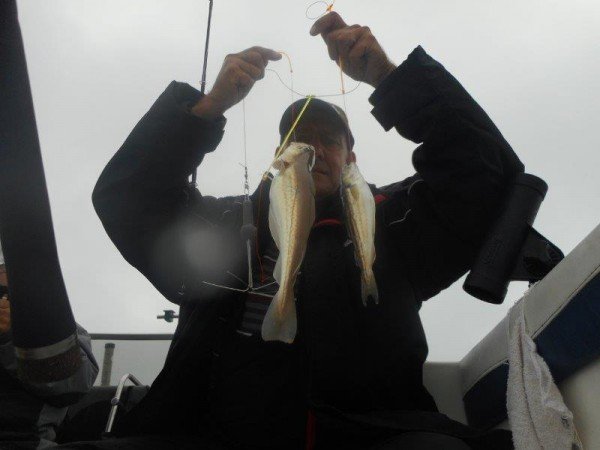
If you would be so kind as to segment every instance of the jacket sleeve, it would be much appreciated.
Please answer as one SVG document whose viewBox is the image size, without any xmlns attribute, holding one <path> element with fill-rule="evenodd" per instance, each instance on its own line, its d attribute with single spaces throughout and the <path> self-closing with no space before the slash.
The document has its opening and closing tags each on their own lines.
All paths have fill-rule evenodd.
<svg viewBox="0 0 600 450">
<path fill-rule="evenodd" d="M 90 335 L 81 326 L 77 325 L 77 341 L 79 345 L 81 360 L 81 364 L 75 373 L 65 379 L 49 382 L 33 382 L 20 377 L 16 355 L 9 333 L 4 335 L 5 339 L 0 339 L 0 366 L 14 378 L 19 380 L 24 389 L 51 405 L 57 407 L 62 407 L 76 403 L 82 397 L 92 388 L 98 373 L 98 365 L 92 352 Z"/>
<path fill-rule="evenodd" d="M 485 112 L 450 73 L 418 46 L 401 65 L 383 81 L 369 99 L 374 107 L 372 113 L 387 131 L 394 126 L 400 135 L 420 145 L 414 151 L 412 160 L 417 174 L 406 181 L 382 188 L 391 198 L 388 226 L 392 227 L 396 245 L 406 261 L 408 273 L 420 300 L 426 300 L 454 282 L 469 269 L 487 231 L 499 214 L 508 185 L 517 173 L 523 172 L 524 166 Z"/>
<path fill-rule="evenodd" d="M 104 169 L 95 187 L 92 198 L 95 209 L 108 235 L 127 261 L 145 275 L 164 296 L 175 303 L 179 303 L 188 297 L 198 295 L 191 286 L 207 275 L 211 268 L 207 257 L 199 261 L 197 252 L 206 252 L 215 245 L 215 236 L 211 236 L 211 227 L 230 200 L 201 196 L 196 189 L 189 186 L 188 178 L 206 154 L 214 150 L 222 138 L 225 119 L 207 120 L 191 114 L 190 109 L 199 99 L 201 94 L 189 85 L 173 81 L 142 118 Z"/>
</svg>

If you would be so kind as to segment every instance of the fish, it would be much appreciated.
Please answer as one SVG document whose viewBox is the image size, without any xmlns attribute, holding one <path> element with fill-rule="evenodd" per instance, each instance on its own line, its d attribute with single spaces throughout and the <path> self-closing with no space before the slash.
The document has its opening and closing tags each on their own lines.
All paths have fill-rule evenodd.
<svg viewBox="0 0 600 450">
<path fill-rule="evenodd" d="M 361 294 L 363 305 L 366 306 L 369 298 L 372 298 L 375 304 L 379 304 L 379 298 L 377 285 L 373 270 L 373 266 L 376 257 L 375 244 L 375 203 L 373 195 L 367 183 L 353 161 L 343 167 L 342 174 L 341 193 L 344 209 L 345 220 L 354 248 L 355 260 L 361 271 Z"/>
<path fill-rule="evenodd" d="M 271 302 L 264 318 L 261 329 L 262 338 L 266 341 L 281 341 L 287 343 L 293 343 L 297 330 L 297 317 L 294 294 L 294 284 L 305 254 L 309 235 L 315 219 L 315 188 L 311 173 L 315 160 L 315 148 L 307 144 L 292 142 L 274 162 L 272 166 L 280 171 L 273 178 L 270 189 L 269 226 L 273 238 L 279 250 L 279 255 L 276 262 L 273 276 L 279 285 L 278 290 Z"/>
</svg>

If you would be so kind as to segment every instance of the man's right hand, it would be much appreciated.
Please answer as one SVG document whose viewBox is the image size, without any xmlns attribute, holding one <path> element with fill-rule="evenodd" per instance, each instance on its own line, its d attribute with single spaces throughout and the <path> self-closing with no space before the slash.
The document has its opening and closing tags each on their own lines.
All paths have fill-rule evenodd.
<svg viewBox="0 0 600 450">
<path fill-rule="evenodd" d="M 226 57 L 212 90 L 200 100 L 192 109 L 192 113 L 201 117 L 214 118 L 220 116 L 228 109 L 246 97 L 256 81 L 264 78 L 265 68 L 269 62 L 281 59 L 281 54 L 273 50 L 256 46 L 235 54 L 231 54 Z"/>
</svg>

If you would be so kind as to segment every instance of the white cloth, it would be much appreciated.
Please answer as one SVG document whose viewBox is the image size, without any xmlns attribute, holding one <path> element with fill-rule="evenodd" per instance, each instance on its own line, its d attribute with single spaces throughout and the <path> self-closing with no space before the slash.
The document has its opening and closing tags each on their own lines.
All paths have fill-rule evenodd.
<svg viewBox="0 0 600 450">
<path fill-rule="evenodd" d="M 553 379 L 547 364 L 537 352 L 535 343 L 527 333 L 524 312 L 524 299 L 522 299 L 509 311 L 509 370 L 507 394 L 507 408 L 509 421 L 516 450 L 572 450 L 583 449 L 573 422 L 573 414 L 564 403 L 562 396 Z"/>
</svg>

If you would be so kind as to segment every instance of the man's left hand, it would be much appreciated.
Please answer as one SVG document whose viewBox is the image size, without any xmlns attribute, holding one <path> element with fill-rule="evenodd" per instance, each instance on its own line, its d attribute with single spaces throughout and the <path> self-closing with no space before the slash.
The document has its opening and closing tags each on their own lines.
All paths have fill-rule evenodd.
<svg viewBox="0 0 600 450">
<path fill-rule="evenodd" d="M 357 25 L 348 26 L 337 12 L 330 12 L 316 21 L 310 30 L 310 34 L 314 36 L 321 34 L 328 48 L 330 59 L 342 64 L 342 71 L 355 80 L 365 82 L 376 88 L 386 76 L 390 74 L 395 68 L 394 64 L 389 60 L 382 48 L 368 27 Z"/>
</svg>

